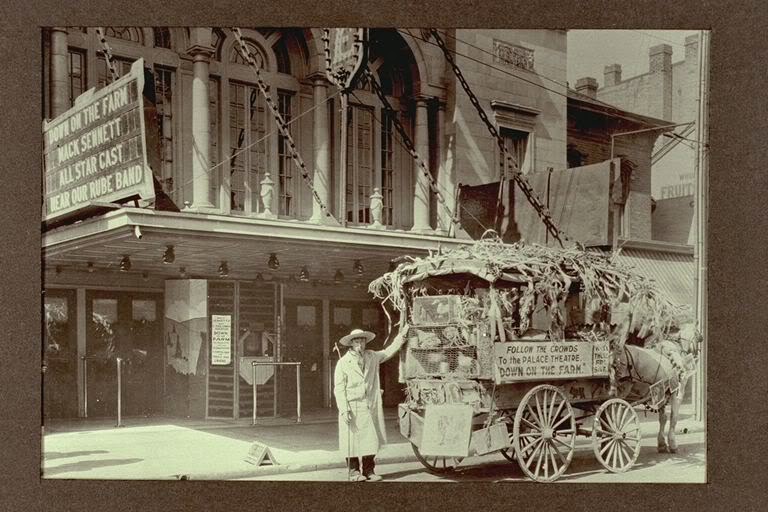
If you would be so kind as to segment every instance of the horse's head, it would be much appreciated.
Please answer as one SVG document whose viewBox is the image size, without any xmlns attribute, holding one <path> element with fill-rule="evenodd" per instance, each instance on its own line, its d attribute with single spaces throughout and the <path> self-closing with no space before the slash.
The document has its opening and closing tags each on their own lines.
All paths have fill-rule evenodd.
<svg viewBox="0 0 768 512">
<path fill-rule="evenodd" d="M 698 358 L 700 352 L 701 344 L 703 340 L 703 336 L 693 323 L 688 323 L 681 326 L 677 331 L 677 332 L 666 337 L 666 340 L 673 342 L 678 346 L 680 351 L 686 356 L 688 356 L 694 359 Z"/>
</svg>

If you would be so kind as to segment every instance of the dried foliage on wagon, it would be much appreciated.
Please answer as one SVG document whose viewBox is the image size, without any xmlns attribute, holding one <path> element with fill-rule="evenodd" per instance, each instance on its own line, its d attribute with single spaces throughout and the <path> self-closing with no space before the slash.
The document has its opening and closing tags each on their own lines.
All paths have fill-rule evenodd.
<svg viewBox="0 0 768 512">
<path fill-rule="evenodd" d="M 566 332 L 565 301 L 577 291 L 585 314 L 576 338 L 587 338 L 609 332 L 611 324 L 622 323 L 624 335 L 612 340 L 622 346 L 629 332 L 643 338 L 664 333 L 684 322 L 688 314 L 687 309 L 673 303 L 655 288 L 654 283 L 617 261 L 618 252 L 610 256 L 577 248 L 555 249 L 525 243 L 505 244 L 494 236 L 448 251 L 439 251 L 422 258 L 408 258 L 394 269 L 370 283 L 369 290 L 387 308 L 397 310 L 402 316 L 411 311 L 414 297 L 430 295 L 459 295 L 461 306 L 457 321 L 468 323 L 488 321 L 493 332 L 501 340 L 520 337 L 529 330 L 532 311 L 543 309 L 551 320 L 546 334 L 549 339 L 560 340 L 575 334 Z"/>
</svg>

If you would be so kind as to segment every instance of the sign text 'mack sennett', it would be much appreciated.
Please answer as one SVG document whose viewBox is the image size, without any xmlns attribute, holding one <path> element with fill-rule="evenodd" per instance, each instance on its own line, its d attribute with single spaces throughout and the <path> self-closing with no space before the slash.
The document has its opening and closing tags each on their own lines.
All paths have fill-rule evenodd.
<svg viewBox="0 0 768 512">
<path fill-rule="evenodd" d="M 143 98 L 144 78 L 143 60 L 138 60 L 132 67 L 130 72 L 113 83 L 97 91 L 91 89 L 77 99 L 74 107 L 51 121 L 43 123 L 44 149 L 44 219 L 48 220 L 74 212 L 95 202 L 107 203 L 138 196 L 143 199 L 152 199 L 154 195 L 151 170 L 147 164 L 146 135 Z"/>
</svg>

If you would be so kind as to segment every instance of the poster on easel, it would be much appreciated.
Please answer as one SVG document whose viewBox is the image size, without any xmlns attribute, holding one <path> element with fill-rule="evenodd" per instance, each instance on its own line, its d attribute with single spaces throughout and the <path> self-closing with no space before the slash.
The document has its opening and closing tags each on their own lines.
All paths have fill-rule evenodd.
<svg viewBox="0 0 768 512">
<path fill-rule="evenodd" d="M 231 315 L 211 315 L 211 364 L 225 366 L 231 363 Z"/>
</svg>

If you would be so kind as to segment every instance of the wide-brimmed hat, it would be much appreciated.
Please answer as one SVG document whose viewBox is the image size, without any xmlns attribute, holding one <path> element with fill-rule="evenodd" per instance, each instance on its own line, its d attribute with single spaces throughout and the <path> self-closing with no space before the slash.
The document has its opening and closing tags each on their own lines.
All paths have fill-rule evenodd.
<svg viewBox="0 0 768 512">
<path fill-rule="evenodd" d="M 349 334 L 341 338 L 339 342 L 342 345 L 347 346 L 351 346 L 353 341 L 356 339 L 363 339 L 367 343 L 375 338 L 375 334 L 371 332 L 360 329 L 353 329 Z"/>
</svg>

